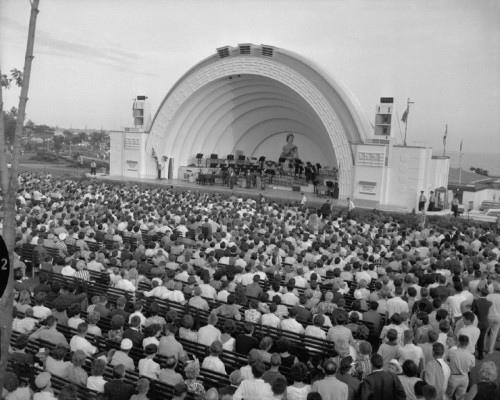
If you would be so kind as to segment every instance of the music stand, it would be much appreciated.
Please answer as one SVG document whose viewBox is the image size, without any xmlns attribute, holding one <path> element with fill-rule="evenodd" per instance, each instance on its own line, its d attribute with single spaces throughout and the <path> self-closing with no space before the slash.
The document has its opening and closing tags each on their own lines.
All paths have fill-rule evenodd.
<svg viewBox="0 0 500 400">
<path fill-rule="evenodd" d="M 198 153 L 196 156 L 197 161 L 198 159 L 197 163 L 198 161 L 198 166 L 202 165 L 201 164 L 201 161 L 203 157 L 203 154 L 202 153 Z"/>
<path fill-rule="evenodd" d="M 218 155 L 214 153 L 212 153 L 209 160 L 208 158 L 207 161 L 207 165 L 208 167 L 208 162 L 210 159 L 210 163 L 209 167 L 212 168 L 213 168 L 217 167 L 218 159 Z"/>
</svg>

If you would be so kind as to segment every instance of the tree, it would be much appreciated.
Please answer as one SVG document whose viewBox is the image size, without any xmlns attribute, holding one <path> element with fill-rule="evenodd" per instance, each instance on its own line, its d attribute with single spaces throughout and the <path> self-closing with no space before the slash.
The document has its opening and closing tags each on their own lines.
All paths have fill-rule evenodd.
<svg viewBox="0 0 500 400">
<path fill-rule="evenodd" d="M 64 139 L 64 143 L 68 145 L 68 146 L 72 143 L 72 139 L 73 135 L 71 131 L 69 130 L 65 130 L 63 131 Z"/>
<path fill-rule="evenodd" d="M 20 151 L 25 118 L 31 72 L 35 34 L 39 0 L 32 0 L 26 51 L 23 72 L 12 70 L 10 79 L 0 72 L 1 81 L 0 90 L 0 185 L 2 192 L 2 197 L 4 216 L 3 237 L 9 253 L 10 269 L 6 290 L 0 301 L 0 323 L 1 335 L 0 348 L 2 356 L 0 360 L 0 391 L 3 391 L 5 377 L 7 366 L 7 356 L 12 330 L 12 315 L 14 295 L 14 278 L 13 273 L 15 238 L 16 222 L 16 198 L 18 186 L 18 178 Z M 13 151 L 10 159 L 11 167 L 7 169 L 8 155 L 6 145 L 3 105 L 3 87 L 8 88 L 12 81 L 21 88 L 13 145 Z"/>
<path fill-rule="evenodd" d="M 90 135 L 89 139 L 91 146 L 96 147 L 98 147 L 102 140 L 102 136 L 104 136 L 99 132 L 92 132 Z"/>
<path fill-rule="evenodd" d="M 85 132 L 81 131 L 83 132 L 79 132 L 77 136 L 79 140 L 79 143 L 87 142 L 88 140 L 88 136 Z"/>
<path fill-rule="evenodd" d="M 57 136 L 53 136 L 53 147 L 56 152 L 59 153 L 62 148 L 64 141 L 64 137 L 59 135 Z"/>
<path fill-rule="evenodd" d="M 6 112 L 4 112 L 4 125 L 6 142 L 11 145 L 12 143 L 13 145 L 15 131 L 16 127 L 17 109 L 13 106 L 10 111 Z"/>
<path fill-rule="evenodd" d="M 43 140 L 43 150 L 45 153 L 45 145 L 46 141 L 52 137 L 54 133 L 54 128 L 52 128 L 44 124 L 40 124 L 42 125 L 36 125 L 34 131 L 35 135 Z"/>
</svg>

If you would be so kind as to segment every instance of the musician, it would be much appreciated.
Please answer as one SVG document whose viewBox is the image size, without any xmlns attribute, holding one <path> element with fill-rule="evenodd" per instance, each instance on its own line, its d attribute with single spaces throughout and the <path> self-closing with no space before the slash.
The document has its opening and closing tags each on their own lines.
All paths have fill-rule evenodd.
<svg viewBox="0 0 500 400">
<path fill-rule="evenodd" d="M 293 159 L 299 158 L 298 151 L 298 147 L 294 144 L 293 143 L 294 139 L 294 135 L 291 133 L 289 133 L 286 138 L 287 143 L 283 146 L 283 150 L 280 156 L 280 158 Z"/>
<path fill-rule="evenodd" d="M 230 189 L 233 189 L 234 185 L 235 173 L 234 169 L 231 167 L 228 168 L 229 185 Z"/>
<path fill-rule="evenodd" d="M 299 159 L 295 159 L 295 167 L 294 174 L 296 178 L 297 176 L 298 175 L 299 180 L 301 177 L 301 175 L 304 171 L 303 162 Z"/>
<path fill-rule="evenodd" d="M 222 171 L 222 181 L 224 187 L 227 183 L 228 185 L 228 172 L 227 168 L 222 168 L 221 173 Z"/>
</svg>

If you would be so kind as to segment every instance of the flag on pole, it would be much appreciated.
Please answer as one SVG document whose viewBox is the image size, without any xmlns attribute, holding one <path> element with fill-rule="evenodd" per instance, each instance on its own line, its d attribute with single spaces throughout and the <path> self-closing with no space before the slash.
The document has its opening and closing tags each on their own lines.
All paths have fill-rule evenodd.
<svg viewBox="0 0 500 400">
<path fill-rule="evenodd" d="M 462 152 L 463 138 L 460 145 L 460 152 Z"/>
<path fill-rule="evenodd" d="M 409 110 L 408 106 L 407 108 L 403 114 L 401 119 L 402 121 L 402 122 L 406 123 L 409 111 Z"/>
<path fill-rule="evenodd" d="M 447 124 L 446 126 L 445 133 L 443 139 L 443 145 L 446 146 L 447 132 Z"/>
</svg>

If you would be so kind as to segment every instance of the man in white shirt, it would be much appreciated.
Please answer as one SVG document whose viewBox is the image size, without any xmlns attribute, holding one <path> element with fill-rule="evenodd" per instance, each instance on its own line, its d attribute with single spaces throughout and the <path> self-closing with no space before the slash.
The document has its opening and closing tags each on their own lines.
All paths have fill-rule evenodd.
<svg viewBox="0 0 500 400">
<path fill-rule="evenodd" d="M 98 348 L 92 345 L 85 337 L 88 330 L 88 326 L 86 322 L 83 322 L 78 325 L 77 335 L 73 336 L 70 342 L 70 347 L 71 351 L 82 350 L 88 358 L 98 352 Z"/>
<path fill-rule="evenodd" d="M 423 352 L 421 348 L 413 344 L 414 335 L 412 330 L 404 330 L 404 346 L 399 347 L 397 351 L 396 355 L 400 364 L 402 364 L 407 360 L 412 360 L 416 364 L 420 371 L 422 371 L 424 367 L 424 356 Z"/>
<path fill-rule="evenodd" d="M 473 325 L 474 320 L 475 318 L 474 314 L 470 311 L 466 311 L 463 315 L 463 320 L 466 325 L 458 330 L 457 336 L 464 335 L 469 337 L 469 343 L 466 349 L 469 352 L 474 355 L 477 342 L 479 338 L 480 333 L 480 329 Z"/>
<path fill-rule="evenodd" d="M 272 398 L 273 394 L 270 385 L 261 378 L 265 371 L 265 367 L 263 363 L 259 361 L 255 361 L 251 366 L 253 378 L 243 380 L 234 394 L 233 397 L 234 400 L 257 400 L 268 399 Z"/>
<path fill-rule="evenodd" d="M 409 308 L 408 303 L 404 301 L 401 297 L 403 293 L 403 287 L 399 286 L 395 288 L 395 297 L 387 300 L 388 318 L 390 318 L 393 314 L 398 313 L 405 312 L 409 313 Z"/>
<path fill-rule="evenodd" d="M 45 292 L 39 292 L 35 297 L 35 301 L 36 305 L 32 308 L 33 313 L 33 317 L 37 318 L 41 320 L 45 319 L 49 316 L 52 315 L 52 312 L 48 307 L 44 306 L 44 300 L 45 300 L 47 296 Z"/>
<path fill-rule="evenodd" d="M 271 303 L 269 307 L 270 312 L 262 315 L 261 320 L 262 325 L 266 326 L 270 326 L 276 328 L 278 328 L 281 321 L 279 317 L 275 314 L 277 307 L 276 303 Z"/>
<path fill-rule="evenodd" d="M 208 318 L 207 325 L 201 327 L 198 331 L 198 343 L 203 344 L 209 347 L 215 340 L 221 341 L 221 331 L 215 327 L 218 320 L 217 316 L 213 313 L 211 313 Z"/>
<path fill-rule="evenodd" d="M 145 297 L 154 297 L 162 299 L 165 299 L 169 297 L 169 290 L 163 285 L 159 285 L 157 281 L 153 280 L 152 284 L 153 288 L 149 291 L 144 291 L 143 293 Z"/>
<path fill-rule="evenodd" d="M 447 297 L 446 304 L 450 306 L 453 316 L 456 320 L 462 316 L 462 312 L 460 307 L 462 303 L 467 300 L 467 298 L 462 291 L 462 284 L 458 281 L 454 286 L 456 292 L 454 295 Z"/>
<path fill-rule="evenodd" d="M 281 329 L 301 334 L 305 334 L 305 330 L 301 323 L 300 323 L 295 319 L 297 314 L 296 308 L 295 310 L 294 308 L 289 310 L 289 318 L 287 319 L 283 319 L 281 322 L 280 327 Z"/>
<path fill-rule="evenodd" d="M 127 271 L 123 269 L 120 273 L 122 279 L 118 281 L 115 285 L 115 288 L 127 291 L 135 292 L 136 291 L 136 287 L 135 286 L 132 282 L 125 278 Z"/>
<path fill-rule="evenodd" d="M 142 314 L 143 306 L 142 302 L 140 301 L 138 301 L 134 303 L 134 308 L 135 312 L 130 315 L 129 318 L 129 324 L 130 324 L 132 319 L 134 316 L 138 316 L 139 317 L 141 321 L 140 325 L 143 326 L 146 321 L 146 317 Z"/>
</svg>

